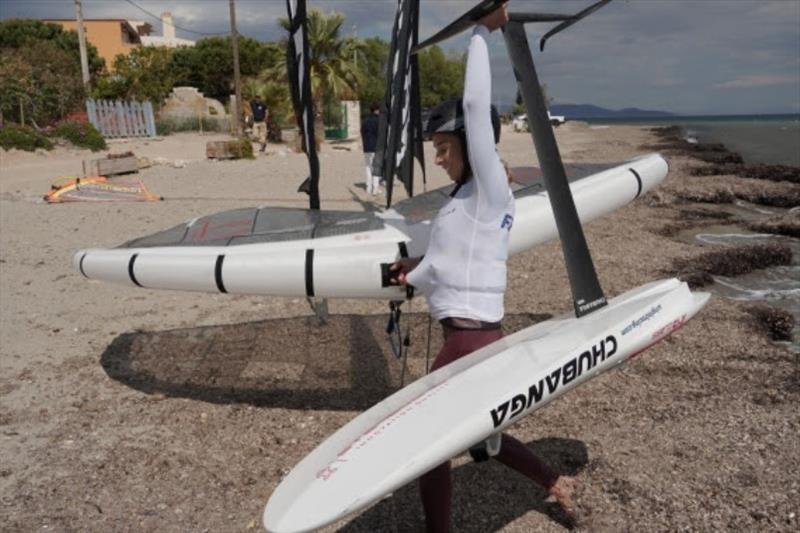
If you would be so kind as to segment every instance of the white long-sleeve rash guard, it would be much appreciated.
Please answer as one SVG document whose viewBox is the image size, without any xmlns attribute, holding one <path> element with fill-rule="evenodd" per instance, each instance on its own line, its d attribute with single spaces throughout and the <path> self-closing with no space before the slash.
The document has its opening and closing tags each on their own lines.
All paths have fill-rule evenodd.
<svg viewBox="0 0 800 533">
<path fill-rule="evenodd" d="M 433 222 L 429 246 L 422 261 L 407 277 L 408 282 L 422 291 L 427 298 L 431 314 L 437 320 L 449 317 L 469 318 L 489 322 L 500 321 L 504 314 L 503 300 L 506 284 L 506 263 L 508 255 L 508 242 L 514 214 L 514 198 L 508 186 L 507 174 L 495 148 L 490 108 L 491 102 L 491 72 L 486 38 L 490 33 L 485 26 L 477 25 L 473 32 L 469 45 L 463 101 L 468 156 L 473 175 L 442 208 Z"/>
</svg>

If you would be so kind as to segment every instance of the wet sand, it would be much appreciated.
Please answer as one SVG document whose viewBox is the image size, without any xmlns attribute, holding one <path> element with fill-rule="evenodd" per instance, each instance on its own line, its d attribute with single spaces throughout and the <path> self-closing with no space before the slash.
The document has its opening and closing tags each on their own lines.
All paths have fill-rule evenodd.
<svg viewBox="0 0 800 533">
<path fill-rule="evenodd" d="M 139 173 L 149 190 L 167 199 L 154 203 L 47 205 L 40 200 L 56 177 L 80 172 L 80 161 L 102 155 L 63 147 L 49 153 L 0 152 L 0 513 L 4 531 L 258 531 L 264 503 L 289 469 L 334 430 L 399 387 L 402 370 L 385 341 L 386 302 L 330 301 L 331 320 L 320 326 L 304 300 L 154 291 L 87 281 L 71 269 L 71 256 L 79 247 L 116 245 L 214 211 L 256 205 L 305 206 L 308 200 L 294 191 L 307 174 L 306 158 L 275 144 L 254 161 L 214 162 L 204 160 L 204 142 L 222 137 L 179 134 L 160 140 L 111 144 L 111 151 L 187 163 L 183 168 L 159 163 Z M 598 378 L 513 426 L 510 432 L 534 448 L 559 471 L 577 475 L 583 487 L 578 497 L 582 531 L 741 530 L 797 531 L 800 508 L 800 375 L 797 355 L 774 343 L 749 305 L 714 297 L 698 318 L 627 366 Z M 787 227 L 796 227 L 798 215 L 773 200 L 800 195 L 798 183 L 752 179 L 729 174 L 694 176 L 692 170 L 706 165 L 675 148 L 662 146 L 672 169 L 664 185 L 630 205 L 585 227 L 605 294 L 612 296 L 654 279 L 672 276 L 709 250 L 679 238 L 680 230 L 712 222 L 748 224 L 729 202 L 744 201 L 775 212 Z M 539 487 L 496 463 L 474 464 L 463 455 L 454 462 L 454 531 L 563 531 L 567 525 Z M 506 331 L 512 331 L 570 309 L 569 292 L 559 245 L 551 243 L 514 257 L 509 264 Z M 616 162 L 650 150 L 664 141 L 648 129 L 630 126 L 598 128 L 570 122 L 556 130 L 563 158 L 571 162 Z M 358 211 L 380 207 L 362 189 L 362 155 L 356 143 L 325 147 L 321 154 L 323 207 Z M 421 508 L 414 483 L 336 527 L 352 532 L 423 531 Z M 413 339 L 405 382 L 424 373 L 428 324 L 422 299 L 405 305 Z M 505 131 L 498 151 L 511 167 L 534 164 L 529 134 Z M 447 183 L 425 146 L 430 188 Z M 442 342 L 434 327 L 431 357 Z"/>
</svg>

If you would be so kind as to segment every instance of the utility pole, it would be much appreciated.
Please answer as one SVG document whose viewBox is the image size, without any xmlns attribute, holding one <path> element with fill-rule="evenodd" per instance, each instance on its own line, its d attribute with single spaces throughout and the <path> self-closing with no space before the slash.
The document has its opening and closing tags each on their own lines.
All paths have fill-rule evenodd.
<svg viewBox="0 0 800 533">
<path fill-rule="evenodd" d="M 238 33 L 236 27 L 235 5 L 234 0 L 229 0 L 230 10 L 231 32 L 231 39 L 233 54 L 233 61 L 235 92 L 235 103 L 233 111 L 234 115 L 236 136 L 242 136 L 242 131 L 241 116 L 242 112 L 241 93 L 241 85 L 239 59 L 238 40 Z"/>
<path fill-rule="evenodd" d="M 90 81 L 88 63 L 88 59 L 82 13 L 81 0 L 75 0 L 76 17 L 79 42 L 80 55 L 83 84 L 88 96 Z"/>
</svg>

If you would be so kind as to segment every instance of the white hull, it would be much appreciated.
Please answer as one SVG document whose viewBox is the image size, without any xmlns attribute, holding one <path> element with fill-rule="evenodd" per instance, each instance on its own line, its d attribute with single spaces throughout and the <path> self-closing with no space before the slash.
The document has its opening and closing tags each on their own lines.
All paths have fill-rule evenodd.
<svg viewBox="0 0 800 533">
<path fill-rule="evenodd" d="M 608 306 L 578 320 L 572 316 L 562 316 L 519 331 L 416 381 L 365 412 L 336 432 L 297 465 L 273 493 L 264 511 L 264 525 L 270 531 L 277 533 L 308 531 L 324 526 L 362 509 L 446 460 L 458 454 L 604 371 L 618 366 L 679 328 L 705 305 L 709 294 L 690 292 L 686 284 L 673 278 L 645 285 L 611 300 Z"/>
<path fill-rule="evenodd" d="M 73 266 L 88 278 L 148 288 L 279 296 L 300 296 L 393 299 L 404 299 L 404 289 L 382 286 L 381 263 L 392 263 L 400 257 L 402 244 L 411 256 L 422 255 L 427 248 L 430 230 L 430 220 L 412 221 L 391 209 L 379 214 L 381 229 L 315 238 L 219 246 L 205 245 L 157 246 L 83 250 L 74 255 Z M 618 209 L 659 184 L 667 174 L 667 164 L 659 154 L 651 154 L 574 182 L 570 185 L 580 220 L 585 223 Z M 514 254 L 556 238 L 557 229 L 547 193 L 541 192 L 516 199 L 516 216 L 510 237 L 510 253 Z"/>
</svg>

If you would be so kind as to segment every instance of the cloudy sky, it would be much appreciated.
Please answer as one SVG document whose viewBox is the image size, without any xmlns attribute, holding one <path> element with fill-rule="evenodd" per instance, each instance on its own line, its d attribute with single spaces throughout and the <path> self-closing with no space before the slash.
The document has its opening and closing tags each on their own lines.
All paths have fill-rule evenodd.
<svg viewBox="0 0 800 533">
<path fill-rule="evenodd" d="M 548 93 L 561 103 L 589 103 L 613 109 L 632 107 L 694 114 L 800 113 L 800 0 L 617 0 L 548 42 L 544 54 L 534 53 L 541 80 L 548 85 Z M 205 34 L 223 34 L 229 31 L 228 0 L 83 0 L 83 18 L 124 18 L 151 22 L 157 34 L 161 24 L 143 9 L 155 15 L 171 10 L 179 38 L 199 39 Z M 341 11 L 346 17 L 344 32 L 362 37 L 379 36 L 388 39 L 397 0 L 307 0 L 310 8 Z M 285 0 L 235 0 L 239 33 L 261 40 L 277 40 L 284 36 L 275 19 L 285 14 Z M 75 16 L 73 0 L 0 0 L 0 18 L 70 18 Z M 475 4 L 477 0 L 421 0 L 421 39 L 427 37 Z M 501 35 L 492 37 L 494 100 L 500 103 L 512 102 L 516 89 Z M 591 4 L 592 0 L 511 0 L 510 11 L 573 13 Z M 553 25 L 528 25 L 528 35 L 532 44 Z M 444 43 L 444 47 L 460 52 L 466 45 L 465 35 Z"/>
</svg>

